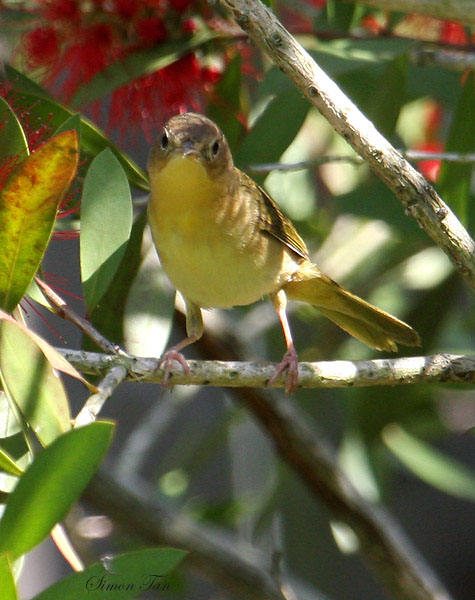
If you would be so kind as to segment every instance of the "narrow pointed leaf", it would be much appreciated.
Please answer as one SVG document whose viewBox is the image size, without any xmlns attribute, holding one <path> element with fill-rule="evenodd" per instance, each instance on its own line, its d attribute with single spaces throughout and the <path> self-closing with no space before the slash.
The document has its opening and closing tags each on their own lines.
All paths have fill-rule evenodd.
<svg viewBox="0 0 475 600">
<path fill-rule="evenodd" d="M 451 495 L 469 500 L 475 501 L 475 472 L 413 436 L 402 428 L 394 424 L 386 428 L 383 433 L 383 439 L 386 445 L 401 462 L 415 475 L 430 485 Z"/>
<path fill-rule="evenodd" d="M 171 572 L 186 557 L 187 551 L 171 548 L 152 548 L 119 555 L 110 560 L 105 564 L 97 563 L 56 583 L 35 597 L 33 600 L 62 600 L 67 597 L 76 600 L 91 600 L 103 598 L 105 593 L 103 584 L 108 583 L 114 591 L 114 600 L 126 600 L 138 597 L 147 590 L 153 590 L 160 596 L 169 591 L 167 577 Z"/>
<path fill-rule="evenodd" d="M 70 431 L 56 439 L 52 444 L 40 452 L 22 476 L 14 490 L 10 493 L 4 514 L 0 523 L 0 552 L 7 552 L 11 560 L 14 560 L 32 549 L 46 537 L 56 523 L 61 522 L 77 500 L 99 466 L 109 446 L 113 429 L 113 423 L 97 422 L 85 427 Z"/>
<path fill-rule="evenodd" d="M 2 553 L 0 556 L 0 597 L 3 600 L 18 600 L 14 577 L 11 564 L 9 559 L 6 554 Z"/>
<path fill-rule="evenodd" d="M 21 125 L 14 112 L 4 98 L 0 96 L 0 170 L 5 162 L 13 157 L 18 157 L 23 160 L 28 154 L 28 145 L 26 137 Z"/>
<path fill-rule="evenodd" d="M 56 129 L 55 134 L 56 135 L 63 132 L 72 130 L 76 131 L 78 138 L 79 146 L 81 139 L 81 116 L 76 113 L 67 118 L 60 126 Z"/>
<path fill-rule="evenodd" d="M 3 379 L 9 393 L 42 444 L 46 445 L 50 443 L 62 433 L 71 429 L 68 400 L 61 380 L 38 346 L 27 333 L 16 324 L 3 320 L 0 325 L 0 367 Z"/>
<path fill-rule="evenodd" d="M 106 149 L 94 159 L 87 173 L 84 184 L 81 208 L 81 235 L 80 239 L 81 273 L 87 311 L 91 312 L 97 305 L 111 283 L 127 247 L 132 225 L 132 207 L 131 196 L 127 178 L 120 164 L 110 150 Z"/>
<path fill-rule="evenodd" d="M 17 465 L 12 457 L 5 450 L 0 447 L 0 470 L 8 473 L 12 475 L 19 476 L 23 473 L 23 470 Z"/>
<path fill-rule="evenodd" d="M 22 298 L 39 266 L 50 239 L 58 207 L 76 171 L 78 157 L 77 136 L 75 132 L 69 131 L 60 134 L 48 140 L 35 152 L 16 167 L 5 184 L 0 194 L 0 307 L 10 313 Z"/>
</svg>

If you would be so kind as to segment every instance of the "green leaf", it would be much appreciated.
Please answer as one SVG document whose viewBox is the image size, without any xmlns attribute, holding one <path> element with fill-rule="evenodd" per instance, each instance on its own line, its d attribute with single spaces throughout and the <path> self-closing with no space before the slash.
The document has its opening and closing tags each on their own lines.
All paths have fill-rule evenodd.
<svg viewBox="0 0 475 600">
<path fill-rule="evenodd" d="M 236 165 L 243 167 L 263 163 L 276 162 L 294 139 L 304 122 L 310 106 L 302 96 L 300 91 L 295 88 L 289 88 L 270 101 L 247 135 L 243 140 L 236 157 Z M 254 178 L 260 183 L 265 175 Z"/>
<path fill-rule="evenodd" d="M 84 427 L 67 432 L 56 439 L 52 444 L 41 451 L 19 480 L 18 484 L 10 495 L 0 525 L 0 552 L 7 552 L 13 561 L 32 549 L 47 536 L 56 523 L 62 521 L 72 506 L 78 499 L 100 464 L 109 446 L 114 427 L 112 423 L 96 422 Z"/>
<path fill-rule="evenodd" d="M 0 194 L 0 307 L 10 313 L 22 298 L 39 266 L 50 239 L 59 204 L 76 172 L 78 158 L 77 137 L 76 132 L 68 131 L 51 138 L 17 166 L 9 177 Z"/>
<path fill-rule="evenodd" d="M 78 114 L 74 114 L 69 117 L 56 129 L 55 134 L 56 135 L 63 132 L 72 130 L 76 131 L 78 138 L 79 144 L 80 146 L 81 134 L 81 116 Z"/>
<path fill-rule="evenodd" d="M 2 553 L 0 556 L 0 597 L 3 600 L 17 600 L 18 598 L 14 577 L 12 569 L 9 558 L 6 554 Z"/>
<path fill-rule="evenodd" d="M 161 69 L 175 62 L 185 55 L 217 37 L 217 33 L 210 31 L 201 31 L 186 40 L 174 40 L 165 42 L 150 50 L 141 50 L 111 64 L 77 89 L 70 101 L 71 106 L 78 107 L 84 104 L 88 104 L 105 96 L 120 87 L 140 77 Z"/>
<path fill-rule="evenodd" d="M 70 430 L 70 418 L 68 400 L 61 380 L 44 354 L 30 336 L 17 324 L 4 320 L 0 323 L 0 367 L 3 380 L 8 392 L 43 445 L 47 445 L 64 432 Z"/>
<path fill-rule="evenodd" d="M 142 262 L 142 256 L 141 252 L 143 235 L 146 222 L 146 211 L 143 211 L 132 226 L 131 234 L 123 258 L 111 284 L 105 293 L 100 304 L 90 314 L 91 323 L 108 339 L 120 345 L 124 342 L 123 324 L 126 304 L 129 292 L 134 283 L 138 271 Z M 83 349 L 97 350 L 97 346 L 87 337 L 83 336 Z M 149 273 L 150 278 L 155 276 Z"/>
<path fill-rule="evenodd" d="M 132 207 L 131 196 L 127 178 L 119 162 L 110 150 L 106 149 L 94 159 L 89 168 L 85 179 L 81 207 L 81 235 L 80 239 L 81 273 L 87 311 L 91 312 L 98 304 L 112 281 L 126 249 L 132 226 Z"/>
<path fill-rule="evenodd" d="M 212 120 L 216 122 L 223 132 L 228 142 L 233 154 L 245 130 L 243 125 L 237 117 L 241 112 L 241 57 L 238 53 L 229 63 L 226 70 L 219 81 L 212 95 L 208 106 L 207 113 Z"/>
<path fill-rule="evenodd" d="M 52 99 L 48 92 L 31 80 L 8 65 L 6 65 L 5 72 L 8 81 L 13 84 L 15 104 L 29 115 L 40 122 L 47 122 L 53 128 L 58 128 L 75 113 Z M 82 131 L 81 142 L 81 149 L 83 153 L 90 154 L 94 156 L 106 148 L 110 148 L 122 165 L 132 185 L 145 190 L 149 189 L 148 179 L 144 171 L 131 159 L 117 148 L 112 142 L 108 140 L 104 133 L 86 117 L 81 116 L 81 127 Z"/>
<path fill-rule="evenodd" d="M 475 501 L 475 472 L 457 462 L 413 436 L 397 425 L 393 424 L 387 427 L 383 432 L 383 439 L 386 445 L 401 462 L 415 475 L 430 485 L 451 495 L 468 500 Z"/>
<path fill-rule="evenodd" d="M 368 116 L 383 135 L 389 138 L 393 134 L 402 106 L 406 100 L 407 60 L 404 55 L 400 55 L 386 65 L 382 73 L 378 84 L 374 90 L 372 100 L 372 104 L 368 112 Z"/>
<path fill-rule="evenodd" d="M 6 62 L 3 66 L 4 74 L 9 82 L 13 84 L 15 91 L 23 93 L 51 99 L 52 98 L 48 91 L 43 88 L 34 81 Z"/>
<path fill-rule="evenodd" d="M 446 152 L 465 153 L 471 153 L 475 151 L 475 119 L 473 113 L 475 102 L 475 72 L 469 72 L 451 124 L 445 149 Z M 469 207 L 474 204 L 474 196 L 470 202 L 473 164 L 449 163 L 443 161 L 438 183 L 438 187 L 443 198 L 451 207 L 466 226 L 469 220 Z M 475 226 L 475 213 L 472 208 L 470 225 Z"/>
<path fill-rule="evenodd" d="M 0 447 L 0 470 L 4 471 L 12 475 L 19 476 L 23 473 L 23 470 L 19 467 L 11 456 L 4 449 Z"/>
<path fill-rule="evenodd" d="M 114 600 L 124 600 L 134 598 L 148 590 L 153 590 L 160 596 L 169 590 L 170 585 L 167 581 L 167 577 L 185 557 L 188 552 L 172 548 L 151 548 L 122 554 L 108 560 L 106 564 L 97 563 L 88 567 L 84 571 L 73 574 L 50 587 L 37 596 L 32 600 L 62 600 L 66 598 L 75 598 L 73 600 L 102 599 L 107 595 L 106 586 L 110 585 L 109 590 L 113 590 Z"/>
<path fill-rule="evenodd" d="M 14 112 L 4 98 L 0 96 L 0 169 L 10 158 L 17 157 L 24 159 L 29 153 L 27 139 L 22 127 Z"/>
</svg>

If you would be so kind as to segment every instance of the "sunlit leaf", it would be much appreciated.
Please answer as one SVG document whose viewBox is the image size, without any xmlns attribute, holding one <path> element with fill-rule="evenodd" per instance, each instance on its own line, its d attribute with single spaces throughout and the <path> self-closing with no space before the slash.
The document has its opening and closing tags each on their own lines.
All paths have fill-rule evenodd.
<svg viewBox="0 0 475 600">
<path fill-rule="evenodd" d="M 0 325 L 0 367 L 4 383 L 9 393 L 25 418 L 43 445 L 47 445 L 62 433 L 70 429 L 70 419 L 68 399 L 61 380 L 38 346 L 26 332 L 15 323 L 3 320 Z"/>
<path fill-rule="evenodd" d="M 201 46 L 217 36 L 216 32 L 208 31 L 201 31 L 192 36 L 187 40 L 173 40 L 165 42 L 152 49 L 137 51 L 111 64 L 77 89 L 70 102 L 71 106 L 76 107 L 98 100 L 118 88 L 138 78 L 163 68 L 175 62 L 185 55 Z"/>
<path fill-rule="evenodd" d="M 101 563 L 97 563 L 88 567 L 84 571 L 73 574 L 55 584 L 36 596 L 33 600 L 63 600 L 70 597 L 76 600 L 99 599 L 104 597 L 104 588 L 102 584 L 107 583 L 114 587 L 114 600 L 125 600 L 134 598 L 148 590 L 153 590 L 160 596 L 166 594 L 170 587 L 167 577 L 187 555 L 186 551 L 170 548 L 151 548 L 119 555 Z"/>
<path fill-rule="evenodd" d="M 76 172 L 78 157 L 77 136 L 74 130 L 60 134 L 50 139 L 16 167 L 8 179 L 0 193 L 0 307 L 11 312 L 22 298 L 39 266 L 50 239 L 59 204 Z"/>
<path fill-rule="evenodd" d="M 6 161 L 14 157 L 24 159 L 28 154 L 28 145 L 26 136 L 20 123 L 14 112 L 4 98 L 0 96 L 0 170 Z"/>
<path fill-rule="evenodd" d="M 410 434 L 402 428 L 394 424 L 387 427 L 383 433 L 383 440 L 387 446 L 404 465 L 408 469 L 419 478 L 436 488 L 457 497 L 475 501 L 475 473 L 467 467 L 454 460 L 420 440 Z"/>
<path fill-rule="evenodd" d="M 4 449 L 0 447 L 0 470 L 4 471 L 8 473 L 16 476 L 20 476 L 23 471 L 16 463 L 9 453 L 4 450 Z"/>
<path fill-rule="evenodd" d="M 12 567 L 9 558 L 5 553 L 0 553 L 0 597 L 3 600 L 16 600 L 18 599 Z"/>
<path fill-rule="evenodd" d="M 52 444 L 41 451 L 19 480 L 18 484 L 10 495 L 0 525 L 0 552 L 7 552 L 10 558 L 14 560 L 29 551 L 43 540 L 49 533 L 55 524 L 62 520 L 83 491 L 100 464 L 109 446 L 113 430 L 113 423 L 97 422 L 84 427 L 67 432 L 56 439 Z"/>
<path fill-rule="evenodd" d="M 81 273 L 87 310 L 92 311 L 97 305 L 112 281 L 126 250 L 132 226 L 132 206 L 130 190 L 126 176 L 120 164 L 111 151 L 106 149 L 94 159 L 87 173 L 84 184 L 81 208 L 81 234 L 80 241 L 81 263 Z"/>
</svg>

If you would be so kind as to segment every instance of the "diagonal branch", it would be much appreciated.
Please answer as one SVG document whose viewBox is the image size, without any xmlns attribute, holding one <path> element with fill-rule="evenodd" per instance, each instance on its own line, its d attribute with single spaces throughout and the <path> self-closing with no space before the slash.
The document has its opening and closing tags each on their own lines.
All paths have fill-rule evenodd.
<svg viewBox="0 0 475 600">
<path fill-rule="evenodd" d="M 475 290 L 475 243 L 454 214 L 420 173 L 410 165 L 392 145 L 376 130 L 374 126 L 344 94 L 282 25 L 268 8 L 258 0 L 218 0 L 221 5 L 229 9 L 237 22 L 250 36 L 254 42 L 266 52 L 276 65 L 280 67 L 345 140 L 366 160 L 371 168 L 388 186 L 403 204 L 406 214 L 411 215 L 427 233 L 444 251 L 469 284 Z"/>
<path fill-rule="evenodd" d="M 287 600 L 286 596 L 269 573 L 269 566 L 264 555 L 252 546 L 202 524 L 199 525 L 182 516 L 168 512 L 159 504 L 125 488 L 104 472 L 95 476 L 85 493 L 83 498 L 96 509 L 111 517 L 122 529 L 143 543 L 178 547 L 191 552 L 186 559 L 185 565 L 219 586 L 233 597 L 251 600 Z M 313 595 L 313 600 L 318 600 L 317 595 Z"/>
<path fill-rule="evenodd" d="M 475 356 L 467 356 L 447 354 L 438 354 L 429 356 L 382 359 L 362 361 L 323 361 L 311 363 L 305 362 L 299 363 L 299 388 L 339 388 L 443 382 L 464 383 L 475 383 Z M 263 363 L 213 360 L 207 361 L 189 360 L 190 373 L 186 374 L 178 363 L 170 372 L 172 384 L 217 386 L 235 388 L 263 388 L 274 373 L 277 365 L 273 363 Z M 75 368 L 86 374 L 105 375 L 113 367 L 120 367 L 127 371 L 128 379 L 145 381 L 152 383 L 163 383 L 163 369 L 158 367 L 159 359 L 122 356 L 56 348 Z M 280 376 L 272 387 L 284 388 L 285 383 L 284 378 Z"/>
</svg>

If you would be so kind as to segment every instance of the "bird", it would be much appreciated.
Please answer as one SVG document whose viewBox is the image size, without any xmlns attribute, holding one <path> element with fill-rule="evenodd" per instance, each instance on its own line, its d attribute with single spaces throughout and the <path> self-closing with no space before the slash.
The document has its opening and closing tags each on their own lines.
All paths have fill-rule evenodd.
<svg viewBox="0 0 475 600">
<path fill-rule="evenodd" d="M 310 304 L 345 331 L 374 349 L 385 351 L 396 351 L 398 343 L 408 346 L 420 345 L 418 333 L 404 322 L 349 292 L 321 271 L 310 259 L 307 247 L 292 223 L 265 190 L 235 165 L 225 136 L 214 122 L 202 114 L 189 112 L 173 116 L 166 122 L 151 149 L 147 164 L 150 183 L 150 193 L 147 215 L 154 242 L 162 267 L 173 285 L 181 294 L 185 303 L 187 336 L 160 356 L 160 364 L 165 367 L 165 381 L 175 360 L 189 373 L 189 366 L 181 351 L 203 335 L 202 309 L 218 308 L 229 309 L 235 306 L 249 305 L 268 295 L 276 311 L 282 327 L 287 350 L 267 384 L 273 384 L 285 371 L 285 391 L 290 394 L 298 387 L 298 355 L 294 344 L 286 310 L 288 300 L 295 300 Z"/>
</svg>

